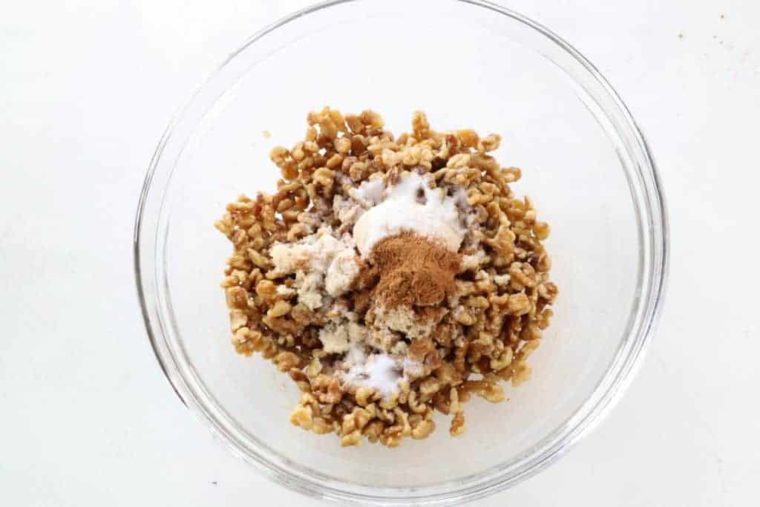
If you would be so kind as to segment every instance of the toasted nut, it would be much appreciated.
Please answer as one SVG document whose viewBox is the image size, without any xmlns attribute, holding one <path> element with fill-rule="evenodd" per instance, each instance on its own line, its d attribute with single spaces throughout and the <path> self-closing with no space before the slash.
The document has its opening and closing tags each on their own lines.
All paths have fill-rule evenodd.
<svg viewBox="0 0 760 507">
<path fill-rule="evenodd" d="M 267 316 L 271 318 L 278 318 L 283 316 L 290 312 L 292 306 L 287 302 L 282 300 L 278 300 L 274 305 L 267 313 Z"/>
</svg>

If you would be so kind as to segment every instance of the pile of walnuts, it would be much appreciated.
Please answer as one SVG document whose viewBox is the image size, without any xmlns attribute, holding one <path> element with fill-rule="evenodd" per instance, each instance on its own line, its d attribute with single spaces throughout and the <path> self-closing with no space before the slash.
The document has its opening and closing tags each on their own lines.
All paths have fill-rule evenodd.
<svg viewBox="0 0 760 507">
<path fill-rule="evenodd" d="M 254 200 L 243 196 L 227 206 L 227 213 L 215 225 L 235 246 L 223 279 L 236 351 L 247 356 L 257 351 L 296 381 L 303 394 L 290 419 L 294 424 L 318 433 L 337 432 L 343 445 L 355 445 L 365 438 L 394 448 L 403 437 L 424 438 L 434 430 L 433 412 L 451 415 L 450 433 L 457 436 L 465 430 L 462 404 L 475 394 L 495 403 L 504 399 L 502 381 L 510 380 L 515 386 L 529 377 L 528 355 L 539 346 L 543 331 L 549 324 L 558 287 L 548 279 L 551 261 L 541 242 L 549 236 L 549 225 L 538 220 L 531 199 L 515 197 L 509 185 L 521 177 L 520 169 L 502 166 L 488 153 L 500 147 L 500 136 L 479 137 L 472 129 L 443 133 L 432 131 L 423 112 L 413 114 L 412 131 L 394 138 L 379 115 L 371 111 L 349 116 L 328 108 L 309 114 L 305 139 L 289 149 L 276 147 L 270 157 L 283 173 L 275 194 L 258 194 Z M 325 295 L 325 305 L 313 311 L 298 301 L 294 277 L 274 271 L 269 251 L 274 243 L 292 243 L 313 233 L 322 225 L 346 231 L 332 206 L 337 195 L 348 200 L 349 192 L 378 172 L 391 185 L 406 171 L 430 174 L 431 185 L 451 191 L 465 189 L 471 220 L 461 250 L 462 268 L 456 279 L 456 295 L 445 302 L 428 336 L 408 339 L 407 356 L 423 365 L 421 377 L 401 382 L 397 394 L 386 398 L 371 388 L 343 385 L 330 369 L 331 356 L 322 350 L 318 332 L 338 312 L 350 312 L 361 323 L 369 287 L 356 288 L 336 299 Z"/>
</svg>

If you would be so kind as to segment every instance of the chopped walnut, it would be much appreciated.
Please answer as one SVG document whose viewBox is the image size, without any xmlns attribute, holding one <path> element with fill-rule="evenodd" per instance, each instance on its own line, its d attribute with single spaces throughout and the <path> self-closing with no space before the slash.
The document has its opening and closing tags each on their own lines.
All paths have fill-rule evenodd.
<svg viewBox="0 0 760 507">
<path fill-rule="evenodd" d="M 291 424 L 318 434 L 337 433 L 341 446 L 354 446 L 365 440 L 394 448 L 407 438 L 424 439 L 435 430 L 434 411 L 451 416 L 449 432 L 456 437 L 465 431 L 464 404 L 474 395 L 495 403 L 505 400 L 504 381 L 516 386 L 530 378 L 529 355 L 540 345 L 553 313 L 551 307 L 559 292 L 549 277 L 551 259 L 541 243 L 549 237 L 550 225 L 540 219 L 531 199 L 516 197 L 510 185 L 521 179 L 521 169 L 501 166 L 492 155 L 500 147 L 501 135 L 481 135 L 470 129 L 436 133 L 422 112 L 413 113 L 411 132 L 395 136 L 385 129 L 383 118 L 372 110 L 349 116 L 326 107 L 308 114 L 305 138 L 290 148 L 274 147 L 269 157 L 283 175 L 274 193 L 240 198 L 227 206 L 225 215 L 213 225 L 234 245 L 222 284 L 228 305 L 233 347 L 242 355 L 261 354 L 295 382 L 303 393 L 290 417 Z M 378 309 L 374 290 L 379 282 L 368 261 L 355 255 L 351 229 L 363 213 L 383 200 L 383 189 L 398 184 L 406 173 L 422 174 L 432 185 L 454 199 L 462 227 L 468 229 L 458 253 L 461 258 L 452 293 L 419 306 L 400 309 Z M 388 394 L 375 386 L 353 383 L 368 372 L 350 370 L 351 361 L 379 354 L 394 358 L 387 373 L 398 377 L 394 390 Z"/>
</svg>

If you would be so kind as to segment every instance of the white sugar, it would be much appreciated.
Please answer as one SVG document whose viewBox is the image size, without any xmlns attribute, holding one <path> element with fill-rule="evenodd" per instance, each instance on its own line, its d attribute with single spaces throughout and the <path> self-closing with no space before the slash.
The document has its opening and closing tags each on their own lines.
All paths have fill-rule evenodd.
<svg viewBox="0 0 760 507">
<path fill-rule="evenodd" d="M 353 236 L 360 253 L 365 257 L 369 255 L 374 245 L 385 237 L 407 231 L 411 231 L 430 238 L 439 240 L 445 247 L 457 252 L 466 232 L 461 225 L 455 199 L 446 195 L 443 189 L 431 189 L 424 177 L 416 173 L 404 173 L 397 184 L 389 189 L 384 200 L 361 215 L 353 228 Z"/>
<path fill-rule="evenodd" d="M 353 194 L 354 197 L 363 202 L 371 205 L 375 205 L 379 203 L 383 200 L 383 194 L 385 190 L 385 184 L 382 178 L 377 178 L 364 181 L 360 186 L 356 188 Z"/>
<path fill-rule="evenodd" d="M 348 369 L 341 375 L 344 383 L 358 387 L 366 387 L 377 390 L 385 399 L 399 391 L 401 380 L 410 381 L 421 376 L 424 370 L 422 363 L 406 357 L 396 356 L 380 352 L 366 354 L 364 344 L 360 341 L 352 341 L 343 359 L 343 367 Z"/>
<path fill-rule="evenodd" d="M 398 384 L 402 377 L 402 372 L 399 363 L 390 356 L 386 354 L 373 354 L 368 357 L 365 362 L 357 364 L 350 369 L 346 375 L 345 380 L 349 383 L 375 389 L 384 396 L 389 396 L 398 390 Z"/>
</svg>

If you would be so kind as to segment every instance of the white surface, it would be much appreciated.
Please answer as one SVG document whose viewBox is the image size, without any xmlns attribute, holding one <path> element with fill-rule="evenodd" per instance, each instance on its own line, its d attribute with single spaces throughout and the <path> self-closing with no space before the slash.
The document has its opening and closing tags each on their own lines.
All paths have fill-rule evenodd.
<svg viewBox="0 0 760 507">
<path fill-rule="evenodd" d="M 308 2 L 214 2 L 79 0 L 35 4 L 0 0 L 0 321 L 5 325 L 0 340 L 0 504 L 17 506 L 164 505 L 321 505 L 274 485 L 227 453 L 175 398 L 151 354 L 140 319 L 132 277 L 131 256 L 132 219 L 145 168 L 168 118 L 223 56 L 259 27 Z M 755 505 L 760 494 L 758 446 L 760 326 L 757 315 L 760 243 L 752 215 L 759 216 L 758 121 L 760 114 L 760 5 L 753 0 L 708 2 L 644 0 L 640 1 L 582 2 L 514 0 L 506 4 L 551 27 L 592 60 L 619 91 L 646 133 L 659 165 L 671 212 L 672 258 L 669 292 L 656 339 L 631 389 L 609 417 L 555 466 L 511 490 L 475 504 L 481 506 L 519 505 L 658 506 Z"/>
</svg>

